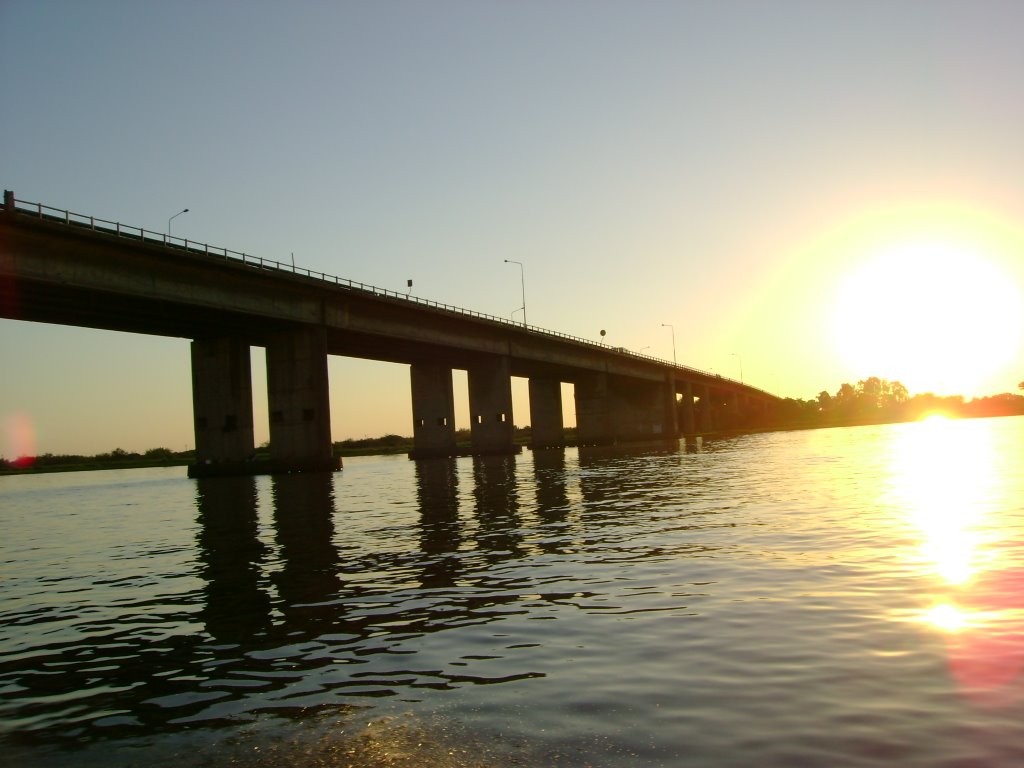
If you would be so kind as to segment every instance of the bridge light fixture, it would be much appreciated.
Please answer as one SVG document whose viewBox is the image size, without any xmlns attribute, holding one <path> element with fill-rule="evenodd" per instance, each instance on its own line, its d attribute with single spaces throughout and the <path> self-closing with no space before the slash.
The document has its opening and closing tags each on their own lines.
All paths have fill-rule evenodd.
<svg viewBox="0 0 1024 768">
<path fill-rule="evenodd" d="M 744 382 L 743 369 L 742 358 L 739 353 L 731 353 L 731 356 L 738 357 L 740 376 L 740 381 L 742 385 Z"/>
<path fill-rule="evenodd" d="M 524 265 L 519 261 L 504 259 L 504 263 L 511 263 L 516 264 L 520 267 L 521 277 L 522 300 L 523 326 L 527 327 L 525 296 L 525 288 Z"/>
<path fill-rule="evenodd" d="M 189 208 L 186 208 L 175 214 L 168 219 L 168 235 L 172 234 L 171 233 L 171 223 L 173 219 L 185 213 L 189 212 Z"/>
<path fill-rule="evenodd" d="M 673 358 L 673 364 L 677 366 L 676 352 L 676 348 L 674 332 L 674 325 L 662 323 L 661 326 L 670 328 L 672 332 Z"/>
</svg>

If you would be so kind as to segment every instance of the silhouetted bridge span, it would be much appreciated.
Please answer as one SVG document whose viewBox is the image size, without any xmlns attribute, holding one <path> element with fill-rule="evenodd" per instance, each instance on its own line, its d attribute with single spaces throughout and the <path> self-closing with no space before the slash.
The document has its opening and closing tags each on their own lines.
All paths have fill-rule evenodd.
<svg viewBox="0 0 1024 768">
<path fill-rule="evenodd" d="M 472 454 L 514 453 L 511 376 L 527 377 L 533 447 L 564 445 L 561 382 L 574 384 L 578 443 L 609 444 L 659 440 L 748 425 L 765 418 L 766 406 L 778 399 L 762 390 L 707 372 L 578 338 L 191 241 L 20 200 L 6 191 L 0 218 L 0 317 L 191 339 L 192 383 L 196 460 L 190 472 L 277 471 L 335 468 L 330 431 L 327 355 L 341 355 L 410 365 L 415 457 L 446 456 L 457 453 L 452 370 L 467 370 Z M 250 346 L 265 347 L 271 459 L 266 465 L 255 465 Z"/>
</svg>

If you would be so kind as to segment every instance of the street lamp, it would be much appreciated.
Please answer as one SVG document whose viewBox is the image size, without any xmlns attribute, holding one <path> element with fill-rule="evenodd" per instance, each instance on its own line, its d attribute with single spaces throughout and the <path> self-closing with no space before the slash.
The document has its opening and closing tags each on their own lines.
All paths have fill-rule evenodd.
<svg viewBox="0 0 1024 768">
<path fill-rule="evenodd" d="M 743 371 L 742 356 L 738 353 L 731 353 L 731 355 L 737 357 L 739 362 L 740 376 L 740 380 L 742 385 L 744 382 Z"/>
<path fill-rule="evenodd" d="M 168 235 L 172 234 L 171 233 L 171 223 L 173 219 L 185 213 L 189 212 L 189 208 L 186 208 L 181 211 L 175 214 L 169 218 L 168 223 Z"/>
<path fill-rule="evenodd" d="M 676 355 L 676 349 L 674 333 L 674 325 L 662 323 L 661 326 L 670 328 L 672 332 L 673 356 L 673 364 L 677 366 Z"/>
<path fill-rule="evenodd" d="M 524 328 L 527 324 L 525 298 L 525 288 L 524 265 L 519 261 L 504 259 L 504 263 L 511 263 L 516 264 L 520 267 L 521 275 L 522 303 L 523 321 Z"/>
</svg>

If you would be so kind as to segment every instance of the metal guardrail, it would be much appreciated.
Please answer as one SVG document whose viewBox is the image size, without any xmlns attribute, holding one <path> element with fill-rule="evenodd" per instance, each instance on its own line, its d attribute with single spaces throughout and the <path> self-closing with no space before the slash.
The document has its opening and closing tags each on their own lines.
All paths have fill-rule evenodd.
<svg viewBox="0 0 1024 768">
<path fill-rule="evenodd" d="M 573 335 L 518 323 L 508 319 L 409 295 L 281 262 L 254 256 L 244 253 L 112 221 L 76 213 L 35 202 L 18 200 L 6 192 L 2 209 L 7 210 L 7 201 L 12 200 L 14 212 L 33 216 L 45 220 L 156 245 L 182 250 L 190 253 L 233 260 L 252 268 L 292 273 L 333 285 L 434 309 L 461 316 L 484 320 L 545 337 L 570 341 L 606 352 L 649 361 L 680 371 L 720 380 L 772 396 L 765 391 L 708 371 L 670 363 L 660 358 L 606 345 Z"/>
</svg>

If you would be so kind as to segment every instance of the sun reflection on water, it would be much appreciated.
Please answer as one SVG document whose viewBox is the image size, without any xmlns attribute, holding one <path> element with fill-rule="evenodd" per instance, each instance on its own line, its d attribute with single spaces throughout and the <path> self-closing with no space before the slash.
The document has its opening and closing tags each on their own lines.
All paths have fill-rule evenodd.
<svg viewBox="0 0 1024 768">
<path fill-rule="evenodd" d="M 969 625 L 969 618 L 957 607 L 949 603 L 938 603 L 925 613 L 927 622 L 938 629 L 948 632 L 959 632 Z"/>
<path fill-rule="evenodd" d="M 921 537 L 916 563 L 933 581 L 927 607 L 922 608 L 917 619 L 945 637 L 950 675 L 964 694 L 990 704 L 1018 698 L 1024 656 L 1024 612 L 1016 582 L 1021 580 L 1014 565 L 1001 561 L 999 533 L 999 479 L 994 470 L 994 446 L 985 438 L 986 432 L 954 420 L 933 417 L 925 421 L 903 426 L 891 460 L 893 493 Z"/>
<path fill-rule="evenodd" d="M 957 423 L 945 418 L 934 416 L 924 421 L 904 426 L 894 452 L 892 470 L 896 494 L 922 535 L 921 556 L 947 585 L 966 585 L 983 566 L 984 548 L 978 532 L 983 527 L 987 502 L 997 481 L 993 474 L 989 445 L 983 441 L 970 445 L 956 444 L 962 435 Z"/>
</svg>

